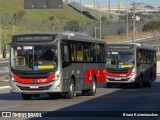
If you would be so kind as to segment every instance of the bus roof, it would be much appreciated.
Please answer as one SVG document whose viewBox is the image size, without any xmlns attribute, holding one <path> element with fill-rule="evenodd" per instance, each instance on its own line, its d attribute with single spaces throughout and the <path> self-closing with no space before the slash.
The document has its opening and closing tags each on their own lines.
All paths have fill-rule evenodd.
<svg viewBox="0 0 160 120">
<path fill-rule="evenodd" d="M 131 46 L 129 45 L 134 46 L 139 49 L 151 50 L 155 51 L 157 50 L 153 47 L 146 44 L 134 43 L 114 43 L 116 44 L 110 43 L 112 44 L 107 44 L 107 46 L 110 45 L 127 45 Z"/>
<path fill-rule="evenodd" d="M 28 36 L 36 36 L 41 35 L 39 36 L 48 35 L 58 35 L 56 36 L 61 38 L 62 39 L 66 39 L 73 40 L 77 39 L 75 40 L 80 41 L 93 42 L 91 41 L 101 43 L 105 43 L 105 41 L 100 39 L 97 39 L 93 38 L 87 34 L 83 33 L 75 32 L 65 31 L 67 32 L 52 32 L 42 33 L 38 33 L 24 34 L 13 35 L 13 37 L 17 37 Z M 79 38 L 81 39 L 78 39 Z"/>
</svg>

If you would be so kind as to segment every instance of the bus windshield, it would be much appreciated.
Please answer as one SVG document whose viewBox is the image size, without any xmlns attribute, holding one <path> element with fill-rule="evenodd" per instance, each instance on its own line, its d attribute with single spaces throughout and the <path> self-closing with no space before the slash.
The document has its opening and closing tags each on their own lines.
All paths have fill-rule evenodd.
<svg viewBox="0 0 160 120">
<path fill-rule="evenodd" d="M 133 52 L 129 51 L 131 52 L 124 52 L 126 51 L 122 52 L 124 51 L 120 52 L 110 52 L 108 51 L 106 55 L 106 67 L 109 68 L 113 68 L 124 69 L 129 68 L 129 69 L 134 67 L 134 63 L 135 59 Z"/>
<path fill-rule="evenodd" d="M 48 70 L 54 69 L 56 67 L 57 63 L 57 46 L 55 45 L 35 45 L 29 46 L 17 45 L 19 46 L 15 46 L 11 47 L 11 67 L 16 70 L 31 71 Z"/>
</svg>

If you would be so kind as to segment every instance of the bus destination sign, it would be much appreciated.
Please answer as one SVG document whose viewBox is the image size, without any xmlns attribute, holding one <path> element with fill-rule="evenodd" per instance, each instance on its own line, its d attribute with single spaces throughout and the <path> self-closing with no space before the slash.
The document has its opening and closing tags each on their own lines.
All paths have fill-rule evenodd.
<svg viewBox="0 0 160 120">
<path fill-rule="evenodd" d="M 17 36 L 16 39 L 17 42 L 21 42 L 34 41 L 53 41 L 55 36 Z"/>
<path fill-rule="evenodd" d="M 107 50 L 129 50 L 133 49 L 133 46 L 129 45 L 109 45 L 108 47 L 107 45 Z"/>
</svg>

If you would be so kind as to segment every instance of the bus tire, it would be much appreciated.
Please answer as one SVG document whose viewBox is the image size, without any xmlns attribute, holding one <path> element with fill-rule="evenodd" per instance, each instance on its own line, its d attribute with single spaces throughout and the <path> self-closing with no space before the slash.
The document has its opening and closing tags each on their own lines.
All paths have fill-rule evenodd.
<svg viewBox="0 0 160 120">
<path fill-rule="evenodd" d="M 113 87 L 112 86 L 112 84 L 110 83 L 106 83 L 106 87 L 109 88 Z"/>
<path fill-rule="evenodd" d="M 25 100 L 30 100 L 32 96 L 31 94 L 26 94 L 22 93 L 22 98 Z"/>
<path fill-rule="evenodd" d="M 94 96 L 96 93 L 96 81 L 95 77 L 93 77 L 92 82 L 92 88 L 87 91 L 88 96 Z"/>
<path fill-rule="evenodd" d="M 66 93 L 65 97 L 68 99 L 72 99 L 74 97 L 75 89 L 75 85 L 73 79 L 71 79 L 70 82 L 69 88 L 69 92 Z"/>
</svg>

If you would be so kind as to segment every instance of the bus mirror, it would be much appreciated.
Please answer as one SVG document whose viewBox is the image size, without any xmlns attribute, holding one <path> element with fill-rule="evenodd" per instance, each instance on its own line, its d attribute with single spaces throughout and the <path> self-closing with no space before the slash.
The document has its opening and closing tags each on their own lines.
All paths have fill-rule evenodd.
<svg viewBox="0 0 160 120">
<path fill-rule="evenodd" d="M 140 63 L 137 63 L 137 66 L 140 66 Z"/>
</svg>

